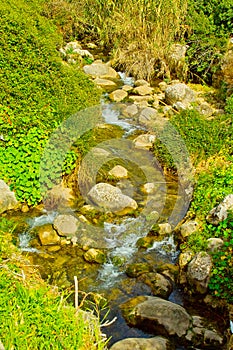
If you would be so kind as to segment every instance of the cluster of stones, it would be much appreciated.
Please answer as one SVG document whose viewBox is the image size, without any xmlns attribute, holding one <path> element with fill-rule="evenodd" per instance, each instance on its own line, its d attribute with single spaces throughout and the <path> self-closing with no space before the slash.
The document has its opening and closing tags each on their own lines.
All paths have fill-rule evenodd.
<svg viewBox="0 0 233 350">
<path fill-rule="evenodd" d="M 144 125 L 148 127 L 153 126 L 153 121 L 157 116 L 168 117 L 177 111 L 183 110 L 189 108 L 195 108 L 200 113 L 207 117 L 209 117 L 219 111 L 210 105 L 197 93 L 192 90 L 188 85 L 177 80 L 173 80 L 168 84 L 164 82 L 160 82 L 157 87 L 152 87 L 146 80 L 138 80 L 134 82 L 133 86 L 129 85 L 123 85 L 119 86 L 119 74 L 111 67 L 110 63 L 104 63 L 100 60 L 96 60 L 91 64 L 83 67 L 84 72 L 94 79 L 94 82 L 103 89 L 109 92 L 109 97 L 111 101 L 120 103 L 121 102 L 130 102 L 132 105 L 127 108 L 123 113 L 125 117 L 134 118 L 137 116 L 139 124 Z"/>
</svg>

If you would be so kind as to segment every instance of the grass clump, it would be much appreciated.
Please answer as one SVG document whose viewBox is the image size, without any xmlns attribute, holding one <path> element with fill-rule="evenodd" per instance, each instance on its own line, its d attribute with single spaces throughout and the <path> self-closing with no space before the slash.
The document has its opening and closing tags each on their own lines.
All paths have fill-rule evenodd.
<svg viewBox="0 0 233 350">
<path fill-rule="evenodd" d="M 1 312 L 0 333 L 0 338 L 6 349 L 57 349 L 61 349 L 100 350 L 105 349 L 106 342 L 101 335 L 99 320 L 93 317 L 85 318 L 85 314 L 80 310 L 77 310 L 66 302 L 67 293 L 59 293 L 56 289 L 49 286 L 41 279 L 38 273 L 28 260 L 22 256 L 11 242 L 12 238 L 12 233 L 14 228 L 13 224 L 5 219 L 1 219 L 0 224 L 0 307 Z"/>
</svg>

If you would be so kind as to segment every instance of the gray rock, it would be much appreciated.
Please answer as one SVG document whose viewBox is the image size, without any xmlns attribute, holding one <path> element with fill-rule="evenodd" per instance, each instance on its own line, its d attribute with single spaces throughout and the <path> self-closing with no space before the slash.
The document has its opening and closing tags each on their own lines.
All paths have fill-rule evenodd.
<svg viewBox="0 0 233 350">
<path fill-rule="evenodd" d="M 142 79 L 138 79 L 140 80 L 136 80 L 134 84 L 136 87 L 143 86 L 149 86 L 149 84 L 146 80 Z"/>
<path fill-rule="evenodd" d="M 154 142 L 156 138 L 156 136 L 152 134 L 142 134 L 144 135 L 140 135 L 133 140 L 133 141 L 135 148 L 139 149 L 150 150 L 148 149 L 152 148 Z"/>
<path fill-rule="evenodd" d="M 12 192 L 7 184 L 2 180 L 0 180 L 0 214 L 8 210 L 15 209 L 17 208 L 19 203 L 18 202 L 15 196 L 14 192 Z"/>
<path fill-rule="evenodd" d="M 138 111 L 138 107 L 134 104 L 132 104 L 128 105 L 123 111 L 123 114 L 124 116 L 133 117 L 137 115 Z"/>
<path fill-rule="evenodd" d="M 183 83 L 177 83 L 167 87 L 165 91 L 165 99 L 168 104 L 173 105 L 178 104 L 176 103 L 180 102 L 187 108 L 190 104 L 191 103 L 195 101 L 195 92 L 185 84 Z"/>
<path fill-rule="evenodd" d="M 207 292 L 208 284 L 210 278 L 212 266 L 212 260 L 209 254 L 205 252 L 198 252 L 194 257 L 188 265 L 187 274 L 187 279 L 189 283 L 194 289 L 194 291 L 203 294 Z"/>
<path fill-rule="evenodd" d="M 110 94 L 109 93 L 109 97 L 112 101 L 116 102 L 120 102 L 124 100 L 128 95 L 129 94 L 125 91 L 120 89 L 118 89 L 114 91 Z"/>
<path fill-rule="evenodd" d="M 77 218 L 72 215 L 68 214 L 59 214 L 55 219 L 53 225 L 55 230 L 57 231 L 60 236 L 72 237 L 76 236 L 76 234 L 81 223 Z"/>
<path fill-rule="evenodd" d="M 114 176 L 114 177 L 119 179 L 126 178 L 128 177 L 128 173 L 127 169 L 119 165 L 116 166 L 109 171 L 109 175 Z"/>
<path fill-rule="evenodd" d="M 139 123 L 144 125 L 148 125 L 148 123 L 152 122 L 156 119 L 158 115 L 158 111 L 156 109 L 149 107 L 147 107 L 142 110 L 139 117 Z"/>
<path fill-rule="evenodd" d="M 147 85 L 141 85 L 143 86 L 139 86 L 133 89 L 133 93 L 134 93 L 141 96 L 149 95 L 153 94 L 154 89 L 151 87 Z"/>
<path fill-rule="evenodd" d="M 199 226 L 197 222 L 193 220 L 191 220 L 186 222 L 180 226 L 180 233 L 183 239 L 187 238 L 189 236 L 193 233 L 197 231 L 198 227 Z"/>
<path fill-rule="evenodd" d="M 92 263 L 93 262 L 101 264 L 105 262 L 106 260 L 106 256 L 102 251 L 97 249 L 92 248 L 85 252 L 84 257 L 85 260 Z"/>
<path fill-rule="evenodd" d="M 133 103 L 137 105 L 141 108 L 146 108 L 148 106 L 148 102 L 152 102 L 153 100 L 153 96 L 144 96 L 130 95 L 129 98 L 129 100 L 133 102 Z"/>
<path fill-rule="evenodd" d="M 113 345 L 110 349 L 111 350 L 162 350 L 167 350 L 171 349 L 171 345 L 167 339 L 159 336 L 155 336 L 157 337 L 147 339 L 141 338 L 127 338 L 119 341 Z"/>
<path fill-rule="evenodd" d="M 207 247 L 208 251 L 212 252 L 221 250 L 222 247 L 224 243 L 222 239 L 221 238 L 217 238 L 213 237 L 207 240 Z"/>
<path fill-rule="evenodd" d="M 121 214 L 122 213 L 130 212 L 131 211 L 137 209 L 137 202 L 128 196 L 124 195 L 120 189 L 109 184 L 105 183 L 98 183 L 89 191 L 88 196 L 89 199 L 100 208 L 102 208 L 109 211 Z"/>
<path fill-rule="evenodd" d="M 206 219 L 208 222 L 214 225 L 218 225 L 219 223 L 220 222 L 226 219 L 228 215 L 228 211 L 233 210 L 233 194 L 228 194 L 220 204 L 212 209 L 207 216 Z"/>
<path fill-rule="evenodd" d="M 146 273 L 141 275 L 138 279 L 139 281 L 144 283 L 151 287 L 151 292 L 152 290 L 153 295 L 166 299 L 168 298 L 172 291 L 173 288 L 171 279 L 162 275 L 162 274 L 152 272 L 150 273 Z"/>
<path fill-rule="evenodd" d="M 117 87 L 116 83 L 112 81 L 107 79 L 97 78 L 93 80 L 95 81 L 94 82 L 99 86 L 104 89 L 108 90 L 112 90 Z"/>
<path fill-rule="evenodd" d="M 211 348 L 218 349 L 222 348 L 223 342 L 223 336 L 210 324 L 209 320 L 199 316 L 193 316 L 193 323 L 192 327 L 188 332 L 186 336 L 186 340 L 188 340 L 192 345 Z"/>
<path fill-rule="evenodd" d="M 191 325 L 192 318 L 191 317 L 182 306 L 173 303 L 162 299 L 157 297 L 145 296 L 140 296 L 135 298 L 134 298 L 121 305 L 122 313 L 126 320 L 130 325 L 135 326 L 139 328 L 146 328 L 156 332 L 158 334 L 168 336 L 176 336 L 180 338 L 184 337 Z"/>
<path fill-rule="evenodd" d="M 98 78 L 97 77 L 104 79 L 115 79 L 119 78 L 119 76 L 117 72 L 106 64 L 101 62 L 96 62 L 96 61 L 89 65 L 85 65 L 83 68 L 84 72 L 89 75 L 90 75 L 94 78 Z"/>
</svg>

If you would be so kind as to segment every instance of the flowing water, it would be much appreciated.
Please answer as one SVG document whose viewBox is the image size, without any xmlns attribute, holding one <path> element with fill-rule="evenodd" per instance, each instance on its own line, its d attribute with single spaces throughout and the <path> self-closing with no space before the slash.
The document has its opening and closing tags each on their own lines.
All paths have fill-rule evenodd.
<svg viewBox="0 0 233 350">
<path fill-rule="evenodd" d="M 90 225 L 90 234 L 93 239 L 99 240 L 107 256 L 106 263 L 101 265 L 84 262 L 82 249 L 75 245 L 65 245 L 53 250 L 47 250 L 39 245 L 34 236 L 35 229 L 45 224 L 52 224 L 58 212 L 54 211 L 45 211 L 34 217 L 30 217 L 30 213 L 24 216 L 29 228 L 19 234 L 19 247 L 28 254 L 39 267 L 43 277 L 61 286 L 69 287 L 73 282 L 74 275 L 78 276 L 80 289 L 104 294 L 108 298 L 110 308 L 109 319 L 117 317 L 115 323 L 103 330 L 111 337 L 110 345 L 118 340 L 128 337 L 151 337 L 152 335 L 128 326 L 125 322 L 120 312 L 119 305 L 132 297 L 140 295 L 152 295 L 149 287 L 133 278 L 129 278 L 125 272 L 126 266 L 131 263 L 146 263 L 155 266 L 167 263 L 174 265 L 179 254 L 173 234 L 165 235 L 163 239 L 155 241 L 149 249 L 139 249 L 136 244 L 139 238 L 146 236 L 156 221 L 152 214 L 159 211 L 160 222 L 169 222 L 173 228 L 185 215 L 187 208 L 185 192 L 180 191 L 177 179 L 164 173 L 155 161 L 149 151 L 140 151 L 135 157 L 131 148 L 127 146 L 123 151 L 132 161 L 133 165 L 128 162 L 128 166 L 132 168 L 132 172 L 139 172 L 138 176 L 134 175 L 134 183 L 126 182 L 125 190 L 129 192 L 137 198 L 141 212 L 135 217 L 129 216 L 106 220 L 98 233 L 98 225 Z M 123 120 L 120 111 L 115 105 L 102 99 L 103 122 L 119 126 L 124 130 L 123 139 L 127 140 L 129 136 L 138 131 L 145 133 L 144 128 L 128 118 Z M 146 179 L 157 184 L 156 194 L 150 196 L 143 196 L 137 188 Z M 169 300 L 183 306 L 183 294 L 175 284 Z M 123 84 L 133 85 L 133 78 L 126 77 L 124 73 L 120 73 Z M 122 144 L 121 149 L 116 151 L 116 155 L 120 158 L 125 144 Z M 79 214 L 80 208 L 69 209 L 74 215 Z M 176 349 L 186 349 L 181 346 Z M 114 142 L 110 145 L 114 149 Z"/>
</svg>

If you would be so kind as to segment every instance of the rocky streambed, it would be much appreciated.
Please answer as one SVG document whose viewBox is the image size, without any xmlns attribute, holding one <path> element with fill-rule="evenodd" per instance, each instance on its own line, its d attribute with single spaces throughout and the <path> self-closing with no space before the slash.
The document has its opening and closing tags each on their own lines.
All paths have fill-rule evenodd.
<svg viewBox="0 0 233 350">
<path fill-rule="evenodd" d="M 208 117 L 218 112 L 217 107 L 210 106 L 206 101 L 185 84 L 174 80 L 168 85 L 163 81 L 155 88 L 142 80 L 136 81 L 115 70 L 109 65 L 97 60 L 90 65 L 84 66 L 84 71 L 105 91 L 97 119 L 93 126 L 103 133 L 110 132 L 112 136 L 110 140 L 102 141 L 88 152 L 78 169 L 77 176 L 80 180 L 73 182 L 71 187 L 66 186 L 73 178 L 54 187 L 42 206 L 31 212 L 22 207 L 24 213 L 15 212 L 8 214 L 20 222 L 18 229 L 19 246 L 39 269 L 43 278 L 63 288 L 73 287 L 74 275 L 78 278 L 80 291 L 87 293 L 102 294 L 108 301 L 110 309 L 109 318 L 118 318 L 103 331 L 111 338 L 109 345 L 113 350 L 122 349 L 226 349 L 226 330 L 230 322 L 223 306 L 217 305 L 208 292 L 208 282 L 211 270 L 211 260 L 206 252 L 195 255 L 189 252 L 179 255 L 179 243 L 195 230 L 198 224 L 194 221 L 182 223 L 192 197 L 192 169 L 187 151 L 183 142 L 169 124 L 169 116 L 179 110 L 187 108 L 195 108 Z M 169 150 L 177 167 L 177 174 L 171 174 L 162 168 L 153 153 L 153 144 L 158 137 Z M 14 196 L 3 186 L 7 192 L 7 204 L 5 210 L 13 208 L 16 204 Z M 178 141 L 180 152 L 172 152 Z M 70 125 L 79 125 L 80 118 L 73 123 L 72 119 Z M 218 245 L 220 243 L 211 241 L 210 247 Z M 169 137 L 175 138 L 176 142 L 168 142 Z M 74 186 L 79 186 L 79 191 L 74 191 Z M 80 292 L 80 302 L 84 295 Z M 88 123 L 89 114 L 85 112 Z M 187 291 L 184 295 L 183 285 Z"/>
</svg>

